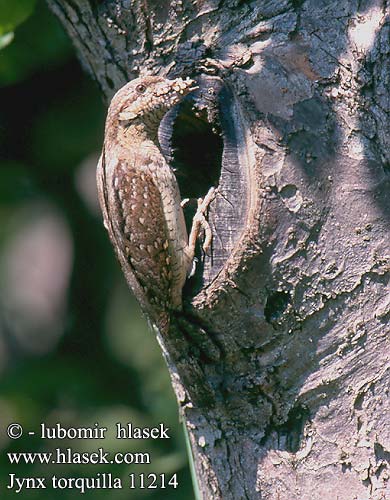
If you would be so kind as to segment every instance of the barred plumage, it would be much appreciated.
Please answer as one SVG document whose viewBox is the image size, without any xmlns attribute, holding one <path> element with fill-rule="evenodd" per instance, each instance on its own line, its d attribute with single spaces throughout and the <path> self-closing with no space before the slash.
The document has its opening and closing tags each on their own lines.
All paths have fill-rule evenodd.
<svg viewBox="0 0 390 500">
<path fill-rule="evenodd" d="M 106 226 L 127 280 L 148 315 L 156 322 L 166 321 L 167 311 L 180 309 L 183 284 L 192 266 L 196 234 L 203 217 L 199 211 L 189 242 L 184 219 L 179 190 L 176 179 L 160 150 L 157 135 L 159 123 L 166 112 L 185 95 L 195 88 L 193 80 L 169 80 L 159 77 L 144 77 L 132 81 L 119 90 L 112 100 L 107 117 L 104 146 L 97 172 L 99 198 Z"/>
</svg>

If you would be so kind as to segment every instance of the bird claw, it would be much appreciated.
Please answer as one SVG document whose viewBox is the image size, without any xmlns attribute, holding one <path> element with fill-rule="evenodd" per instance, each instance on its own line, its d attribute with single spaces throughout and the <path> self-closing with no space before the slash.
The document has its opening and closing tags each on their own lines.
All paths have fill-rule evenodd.
<svg viewBox="0 0 390 500">
<path fill-rule="evenodd" d="M 212 232 L 209 224 L 206 219 L 205 215 L 211 202 L 215 197 L 217 189 L 212 186 L 204 198 L 200 198 L 197 200 L 198 206 L 196 213 L 193 219 L 193 224 L 189 240 L 189 247 L 195 251 L 195 246 L 201 227 L 204 231 L 205 235 L 205 239 L 202 246 L 204 252 L 207 254 L 211 246 L 212 238 Z"/>
</svg>

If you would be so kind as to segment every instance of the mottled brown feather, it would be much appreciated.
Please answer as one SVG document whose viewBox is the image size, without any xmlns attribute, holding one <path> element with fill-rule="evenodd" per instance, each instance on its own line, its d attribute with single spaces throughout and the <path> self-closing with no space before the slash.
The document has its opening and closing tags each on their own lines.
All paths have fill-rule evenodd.
<svg viewBox="0 0 390 500">
<path fill-rule="evenodd" d="M 170 301 L 172 273 L 170 269 L 170 262 L 168 234 L 161 199 L 161 194 L 152 176 L 149 172 L 128 165 L 123 161 L 118 163 L 113 179 L 113 188 L 115 192 L 115 199 L 119 217 L 120 231 L 122 238 L 122 250 L 126 254 L 126 258 L 134 273 L 137 280 L 143 289 L 148 301 L 158 307 L 169 309 Z"/>
<path fill-rule="evenodd" d="M 195 88 L 192 80 L 178 78 L 172 81 L 155 75 L 134 80 L 120 89 L 113 98 L 107 116 L 103 152 L 99 162 L 97 176 L 99 196 L 105 223 L 127 281 L 134 292 L 145 312 L 162 331 L 168 332 L 169 317 L 172 310 L 180 310 L 182 306 L 182 289 L 193 260 L 194 246 L 189 247 L 183 212 L 180 203 L 180 194 L 176 179 L 162 155 L 158 141 L 158 126 L 165 113 Z"/>
</svg>

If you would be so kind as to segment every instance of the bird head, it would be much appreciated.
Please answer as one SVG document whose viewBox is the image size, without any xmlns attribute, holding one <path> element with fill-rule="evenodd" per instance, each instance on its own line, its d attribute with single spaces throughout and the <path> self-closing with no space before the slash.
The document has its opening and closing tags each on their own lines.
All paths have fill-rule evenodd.
<svg viewBox="0 0 390 500">
<path fill-rule="evenodd" d="M 194 81 L 195 80 L 178 78 L 171 80 L 157 76 L 138 77 L 121 88 L 113 98 L 110 107 L 111 113 L 115 114 L 120 124 L 126 126 L 139 122 L 143 123 L 149 128 L 157 128 L 164 114 L 182 99 L 186 95 L 197 88 Z"/>
</svg>

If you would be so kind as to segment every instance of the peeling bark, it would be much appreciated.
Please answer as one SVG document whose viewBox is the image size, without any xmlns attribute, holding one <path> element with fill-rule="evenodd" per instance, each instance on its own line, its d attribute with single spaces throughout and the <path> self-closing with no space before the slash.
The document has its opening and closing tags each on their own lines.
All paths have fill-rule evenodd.
<svg viewBox="0 0 390 500">
<path fill-rule="evenodd" d="M 197 351 L 189 363 L 168 356 L 173 384 L 189 431 L 203 498 L 305 500 L 328 499 L 389 499 L 388 465 L 390 449 L 388 415 L 389 359 L 387 348 L 390 312 L 389 279 L 390 202 L 389 198 L 390 130 L 389 5 L 387 1 L 309 1 L 173 0 L 166 2 L 139 0 L 47 0 L 70 34 L 84 65 L 108 99 L 127 81 L 146 72 L 197 78 L 203 82 L 195 106 L 200 122 L 193 119 L 193 130 L 216 126 L 222 147 L 218 182 L 224 187 L 210 211 L 215 241 L 213 258 L 206 258 L 200 281 L 186 290 L 187 307 L 204 323 L 221 352 L 220 361 L 205 361 Z M 193 369 L 200 381 L 189 390 L 182 381 L 191 379 Z M 207 385 L 207 398 L 201 397 Z"/>
</svg>

